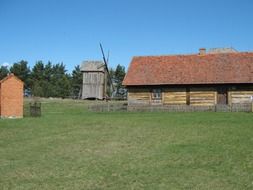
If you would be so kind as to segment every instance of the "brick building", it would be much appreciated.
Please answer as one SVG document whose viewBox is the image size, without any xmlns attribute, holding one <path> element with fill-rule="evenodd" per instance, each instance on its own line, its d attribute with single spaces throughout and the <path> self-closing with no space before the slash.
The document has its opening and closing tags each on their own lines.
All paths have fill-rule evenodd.
<svg viewBox="0 0 253 190">
<path fill-rule="evenodd" d="M 0 81 L 0 117 L 3 118 L 22 118 L 23 116 L 23 82 L 19 79 L 13 74 L 9 74 L 9 75 Z"/>
</svg>

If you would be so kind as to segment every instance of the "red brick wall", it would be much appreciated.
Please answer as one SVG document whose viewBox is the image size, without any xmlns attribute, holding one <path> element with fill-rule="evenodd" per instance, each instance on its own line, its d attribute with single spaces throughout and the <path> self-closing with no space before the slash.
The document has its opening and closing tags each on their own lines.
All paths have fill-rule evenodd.
<svg viewBox="0 0 253 190">
<path fill-rule="evenodd" d="M 1 114 L 1 117 L 23 117 L 23 83 L 15 77 L 13 76 L 12 76 L 8 78 L 1 83 L 1 101 L 0 99 L 1 106 L 0 110 Z"/>
<path fill-rule="evenodd" d="M 1 115 L 1 81 L 0 83 L 0 117 Z"/>
</svg>

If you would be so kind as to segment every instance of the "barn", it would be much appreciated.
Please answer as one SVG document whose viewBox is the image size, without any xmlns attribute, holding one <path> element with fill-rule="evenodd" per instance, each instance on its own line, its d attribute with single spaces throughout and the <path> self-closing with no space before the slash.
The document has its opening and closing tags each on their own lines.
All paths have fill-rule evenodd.
<svg viewBox="0 0 253 190">
<path fill-rule="evenodd" d="M 22 118 L 23 116 L 23 82 L 19 79 L 13 74 L 9 74 L 9 75 L 0 81 L 0 114 L 1 118 Z"/>
<path fill-rule="evenodd" d="M 227 49 L 208 51 L 202 47 L 198 53 L 189 55 L 177 55 L 155 56 L 145 56 L 133 57 L 127 73 L 122 84 L 128 89 L 128 105 L 184 105 L 201 106 L 226 105 L 250 103 L 253 95 L 253 52 L 244 52 L 230 51 Z"/>
</svg>

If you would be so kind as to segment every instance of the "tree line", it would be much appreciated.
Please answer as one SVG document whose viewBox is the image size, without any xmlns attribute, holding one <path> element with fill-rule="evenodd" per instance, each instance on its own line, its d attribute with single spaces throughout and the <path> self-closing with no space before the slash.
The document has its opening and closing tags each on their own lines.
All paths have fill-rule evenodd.
<svg viewBox="0 0 253 190">
<path fill-rule="evenodd" d="M 40 97 L 59 97 L 63 98 L 70 97 L 76 98 L 80 97 L 81 93 L 82 85 L 82 73 L 79 65 L 75 66 L 74 70 L 70 73 L 67 72 L 66 67 L 63 63 L 58 63 L 54 64 L 48 60 L 47 64 L 42 61 L 37 61 L 34 66 L 30 68 L 27 61 L 22 60 L 15 63 L 9 68 L 5 66 L 0 66 L 0 80 L 7 76 L 10 73 L 12 73 L 22 80 L 24 83 L 25 94 Z M 120 95 L 120 90 L 122 87 L 122 82 L 125 75 L 125 70 L 124 66 L 118 65 L 116 69 L 110 68 L 110 75 L 114 82 L 116 95 Z"/>
</svg>

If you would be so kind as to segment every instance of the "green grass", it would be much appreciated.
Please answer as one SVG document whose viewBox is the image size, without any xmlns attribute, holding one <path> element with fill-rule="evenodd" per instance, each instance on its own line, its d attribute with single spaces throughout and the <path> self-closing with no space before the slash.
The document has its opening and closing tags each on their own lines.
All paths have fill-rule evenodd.
<svg viewBox="0 0 253 190">
<path fill-rule="evenodd" d="M 27 190 L 42 189 L 113 189 L 117 190 L 124 189 L 207 189 L 215 190 L 222 189 L 228 190 L 235 189 L 253 189 L 253 113 L 247 113 L 118 113 L 92 113 L 87 111 L 87 102 L 73 101 L 51 101 L 43 102 L 43 116 L 39 118 L 27 118 L 14 120 L 4 119 L 0 120 L 0 190 L 11 189 Z"/>
</svg>

